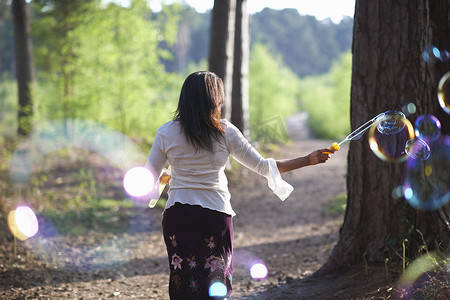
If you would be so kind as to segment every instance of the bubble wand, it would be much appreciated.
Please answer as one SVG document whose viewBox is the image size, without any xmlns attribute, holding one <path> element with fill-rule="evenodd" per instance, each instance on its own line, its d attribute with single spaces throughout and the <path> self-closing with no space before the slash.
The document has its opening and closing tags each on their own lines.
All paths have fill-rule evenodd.
<svg viewBox="0 0 450 300">
<path fill-rule="evenodd" d="M 381 118 L 386 114 L 382 113 L 371 119 L 352 132 L 348 135 L 340 142 L 339 143 L 335 142 L 331 145 L 328 149 L 335 151 L 337 151 L 340 149 L 340 145 L 347 141 L 356 140 L 360 138 L 365 132 Z"/>
</svg>

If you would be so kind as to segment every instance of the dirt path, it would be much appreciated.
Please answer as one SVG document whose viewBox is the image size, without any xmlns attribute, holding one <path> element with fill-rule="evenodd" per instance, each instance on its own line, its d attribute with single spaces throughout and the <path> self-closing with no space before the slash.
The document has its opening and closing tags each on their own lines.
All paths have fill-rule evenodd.
<svg viewBox="0 0 450 300">
<path fill-rule="evenodd" d="M 336 197 L 344 194 L 346 190 L 345 176 L 348 146 L 344 145 L 326 164 L 304 168 L 282 176 L 296 188 L 289 198 L 282 203 L 269 189 L 265 179 L 243 168 L 229 176 L 233 207 L 237 214 L 234 220 L 234 252 L 233 299 L 360 299 L 368 291 L 377 290 L 377 285 L 348 289 L 348 280 L 338 279 L 335 274 L 327 278 L 317 279 L 308 277 L 321 267 L 328 257 L 338 238 L 338 231 L 343 219 L 343 215 L 330 213 L 326 208 Z M 161 230 L 161 210 L 149 208 L 144 204 L 135 208 L 135 216 L 121 233 L 110 233 L 98 232 L 94 229 L 87 235 L 59 237 L 36 237 L 18 245 L 17 259 L 12 258 L 13 246 L 10 238 L 0 237 L 4 242 L 0 249 L 0 299 L 106 299 L 112 297 L 126 299 L 168 299 L 168 265 Z M 315 140 L 301 135 L 301 139 L 283 146 L 276 158 L 292 157 L 300 154 L 305 155 L 318 148 L 329 146 L 332 141 Z M 250 265 L 256 262 L 264 262 L 269 272 L 267 279 L 254 281 L 249 274 Z M 351 274 L 358 274 L 360 268 Z M 43 228 L 46 220 L 41 220 Z"/>
</svg>

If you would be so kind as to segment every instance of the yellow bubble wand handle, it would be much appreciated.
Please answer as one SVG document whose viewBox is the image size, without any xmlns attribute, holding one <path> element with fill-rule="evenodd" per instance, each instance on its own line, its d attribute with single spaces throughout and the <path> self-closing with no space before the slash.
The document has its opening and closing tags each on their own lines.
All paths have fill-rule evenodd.
<svg viewBox="0 0 450 300">
<path fill-rule="evenodd" d="M 165 187 L 169 182 L 171 178 L 171 174 L 170 167 L 168 171 L 168 169 L 163 169 L 159 178 L 159 196 L 155 199 L 151 199 L 149 203 L 149 207 L 151 208 L 155 207 L 155 206 L 161 195 Z"/>
<path fill-rule="evenodd" d="M 338 151 L 340 148 L 339 144 L 337 142 L 333 142 L 335 143 L 331 143 L 333 144 L 327 148 L 331 150 L 334 151 Z M 330 152 L 323 152 L 327 154 L 333 154 Z"/>
</svg>

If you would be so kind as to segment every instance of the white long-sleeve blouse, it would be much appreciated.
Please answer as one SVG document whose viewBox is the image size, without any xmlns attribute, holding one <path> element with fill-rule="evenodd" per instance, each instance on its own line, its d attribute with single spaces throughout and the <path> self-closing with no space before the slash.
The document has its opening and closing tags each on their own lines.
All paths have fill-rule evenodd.
<svg viewBox="0 0 450 300">
<path fill-rule="evenodd" d="M 269 186 L 278 197 L 282 200 L 286 199 L 294 188 L 282 179 L 274 158 L 263 158 L 235 126 L 223 118 L 221 122 L 225 131 L 223 137 L 213 143 L 213 152 L 201 149 L 197 151 L 192 144 L 188 142 L 178 121 L 170 121 L 162 125 L 158 130 L 149 156 L 145 165 L 157 178 L 167 161 L 171 167 L 171 179 L 169 185 L 169 198 L 165 206 L 166 210 L 177 202 L 185 204 L 198 205 L 234 216 L 234 212 L 231 205 L 231 196 L 228 189 L 228 181 L 224 171 L 230 155 L 237 161 L 246 167 L 267 178 Z M 159 193 L 156 187 L 150 197 L 158 197 Z"/>
</svg>

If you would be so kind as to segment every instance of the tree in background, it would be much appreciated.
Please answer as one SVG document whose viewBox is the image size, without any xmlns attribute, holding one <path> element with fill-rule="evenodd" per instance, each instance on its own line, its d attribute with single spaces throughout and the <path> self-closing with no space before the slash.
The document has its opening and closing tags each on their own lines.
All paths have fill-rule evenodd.
<svg viewBox="0 0 450 300">
<path fill-rule="evenodd" d="M 423 114 L 432 114 L 439 118 L 442 125 L 442 135 L 448 135 L 450 131 L 450 116 L 444 113 L 437 101 L 436 92 L 439 80 L 448 69 L 448 63 L 440 63 L 432 64 L 423 60 L 421 56 L 423 47 L 435 45 L 441 49 L 450 49 L 450 23 L 450 1 L 417 1 L 377 2 L 356 0 L 353 48 L 353 67 L 351 95 L 351 126 L 353 130 L 379 113 L 389 110 L 400 110 L 405 104 L 414 103 L 417 111 L 407 117 L 413 122 L 417 116 Z M 351 143 L 348 158 L 348 175 L 347 182 L 348 198 L 347 207 L 339 241 L 322 271 L 357 264 L 365 259 L 369 262 L 383 262 L 396 257 L 395 253 L 402 249 L 402 244 L 406 246 L 406 258 L 414 259 L 422 246 L 429 250 L 438 249 L 448 249 L 450 240 L 448 218 L 450 209 L 448 205 L 438 210 L 426 211 L 413 209 L 403 198 L 394 199 L 391 192 L 403 182 L 405 163 L 388 163 L 377 158 L 370 150 L 367 133 L 362 139 Z M 443 172 L 447 172 L 447 189 L 449 166 L 441 165 Z M 424 178 L 421 184 L 425 184 Z"/>
<path fill-rule="evenodd" d="M 231 102 L 232 80 L 233 61 L 234 35 L 236 0 L 215 0 L 212 12 L 211 19 L 210 41 L 209 48 L 209 56 L 208 60 L 209 64 L 209 70 L 217 74 L 223 80 L 225 93 L 225 104 L 222 110 L 222 117 L 230 119 L 231 113 Z"/>
<path fill-rule="evenodd" d="M 29 16 L 28 6 L 25 0 L 12 0 L 12 8 L 14 23 L 15 46 L 16 56 L 16 70 L 18 86 L 18 134 L 24 136 L 28 135 L 32 129 L 33 104 L 32 95 L 32 84 L 34 80 L 34 75 L 32 53 L 32 47 Z"/>
<path fill-rule="evenodd" d="M 234 50 L 234 59 L 232 81 L 232 96 L 231 121 L 247 138 L 250 134 L 249 131 L 249 85 L 248 81 L 249 65 L 249 16 L 247 12 L 247 0 L 237 0 L 236 6 L 235 25 Z"/>
</svg>

